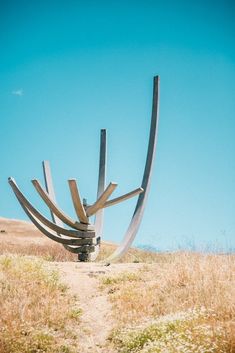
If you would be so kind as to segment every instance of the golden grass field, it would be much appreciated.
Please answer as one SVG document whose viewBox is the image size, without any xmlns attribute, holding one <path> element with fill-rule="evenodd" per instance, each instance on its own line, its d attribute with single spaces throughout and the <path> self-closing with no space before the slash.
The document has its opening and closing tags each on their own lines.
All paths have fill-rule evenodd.
<svg viewBox="0 0 235 353">
<path fill-rule="evenodd" d="M 106 267 L 101 264 L 76 264 L 76 255 L 71 254 L 39 233 L 30 223 L 4 219 L 0 219 L 0 286 L 1 290 L 0 305 L 1 310 L 0 321 L 0 353 L 72 353 L 76 352 L 121 353 L 220 353 L 235 353 L 235 271 L 235 256 L 231 255 L 182 252 L 161 254 L 132 249 L 120 263 Z M 115 248 L 115 244 L 102 244 L 101 260 Z"/>
</svg>

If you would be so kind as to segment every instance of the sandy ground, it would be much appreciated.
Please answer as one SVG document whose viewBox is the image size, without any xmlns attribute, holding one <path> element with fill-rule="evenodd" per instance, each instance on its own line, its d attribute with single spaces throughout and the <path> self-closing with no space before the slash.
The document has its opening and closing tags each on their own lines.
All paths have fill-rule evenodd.
<svg viewBox="0 0 235 353">
<path fill-rule="evenodd" d="M 13 219 L 9 219 L 0 217 L 0 240 L 6 240 L 7 238 L 7 241 L 13 244 L 25 241 L 36 244 L 41 243 L 48 242 L 48 239 L 40 233 L 38 229 L 31 223 L 27 221 L 21 221 Z"/>
<path fill-rule="evenodd" d="M 82 309 L 80 338 L 81 352 L 88 353 L 88 352 L 101 353 L 111 353 L 109 348 L 107 352 L 107 339 L 114 325 L 114 321 L 112 315 L 111 303 L 110 303 L 106 294 L 100 290 L 100 278 L 105 275 L 117 274 L 123 272 L 133 272 L 143 265 L 134 263 L 126 264 L 112 264 L 109 266 L 97 263 L 90 263 L 58 262 L 52 264 L 60 271 L 63 282 L 68 285 L 72 293 L 76 295 L 78 299 L 78 306 Z"/>
</svg>

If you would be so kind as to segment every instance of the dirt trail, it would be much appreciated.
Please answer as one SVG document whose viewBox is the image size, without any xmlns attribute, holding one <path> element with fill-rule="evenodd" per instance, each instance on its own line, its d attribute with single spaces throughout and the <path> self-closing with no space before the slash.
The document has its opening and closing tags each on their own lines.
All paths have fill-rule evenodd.
<svg viewBox="0 0 235 353">
<path fill-rule="evenodd" d="M 107 353 L 106 341 L 109 334 L 114 326 L 114 321 L 112 317 L 112 310 L 111 305 L 106 294 L 99 289 L 100 284 L 99 280 L 101 276 L 128 271 L 133 271 L 138 269 L 140 264 L 115 264 L 108 267 L 98 263 L 84 263 L 63 262 L 59 263 L 54 263 L 54 264 L 61 274 L 62 279 L 70 288 L 72 293 L 78 297 L 79 302 L 79 306 L 82 310 L 81 324 L 79 325 L 81 330 L 79 340 L 82 353 L 88 353 L 92 352 L 97 353 Z M 108 353 L 111 353 L 109 349 Z"/>
</svg>

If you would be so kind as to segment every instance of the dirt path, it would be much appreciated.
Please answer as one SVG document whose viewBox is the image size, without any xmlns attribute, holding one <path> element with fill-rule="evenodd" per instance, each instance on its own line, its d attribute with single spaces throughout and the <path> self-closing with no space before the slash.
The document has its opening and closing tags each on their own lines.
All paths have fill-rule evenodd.
<svg viewBox="0 0 235 353">
<path fill-rule="evenodd" d="M 138 264 L 117 264 L 109 266 L 108 267 L 98 263 L 84 263 L 64 262 L 54 263 L 54 264 L 61 274 L 62 279 L 70 288 L 73 294 L 77 295 L 79 302 L 79 306 L 82 310 L 81 324 L 79 325 L 81 329 L 80 336 L 80 345 L 82 353 L 88 353 L 92 352 L 97 353 L 111 353 L 109 349 L 107 352 L 107 338 L 109 334 L 114 326 L 114 321 L 112 317 L 112 310 L 111 305 L 106 294 L 101 291 L 99 287 L 100 283 L 99 278 L 105 275 L 127 271 L 133 271 L 139 268 Z"/>
</svg>

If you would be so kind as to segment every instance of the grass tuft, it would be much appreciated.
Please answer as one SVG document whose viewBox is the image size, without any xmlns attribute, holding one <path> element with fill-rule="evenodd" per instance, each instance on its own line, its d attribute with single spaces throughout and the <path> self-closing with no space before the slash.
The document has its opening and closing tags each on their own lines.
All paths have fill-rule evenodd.
<svg viewBox="0 0 235 353">
<path fill-rule="evenodd" d="M 115 275 L 101 279 L 101 286 L 109 296 L 113 310 L 113 317 L 116 323 L 115 333 L 110 340 L 123 352 L 149 353 L 156 352 L 201 352 L 205 353 L 210 352 L 231 353 L 235 352 L 235 334 L 234 330 L 235 304 L 234 290 L 235 286 L 235 255 L 211 255 L 191 253 L 179 253 L 171 256 L 171 261 L 153 264 L 144 264 L 140 269 L 133 273 Z M 155 323 L 139 331 L 135 330 L 136 326 L 141 325 L 146 321 Z M 179 346 L 182 341 L 182 347 L 170 350 L 170 343 L 176 341 Z M 162 323 L 158 318 L 171 316 L 172 320 Z M 156 341 L 162 340 L 166 340 L 161 351 Z M 180 320 L 175 320 L 175 315 L 180 312 L 184 313 Z M 208 346 L 215 347 L 210 349 L 205 348 L 208 340 Z M 200 317 L 196 314 L 200 311 Z M 196 347 L 192 347 L 194 341 Z"/>
<path fill-rule="evenodd" d="M 75 300 L 67 292 L 67 288 L 60 282 L 58 272 L 50 269 L 49 264 L 41 259 L 36 259 L 31 257 L 15 256 L 0 256 L 0 305 L 1 309 L 0 324 L 0 353 L 39 353 L 48 352 L 53 353 L 57 352 L 61 353 L 65 352 L 69 353 L 76 352 L 76 341 L 71 339 L 70 330 L 74 328 L 77 323 L 80 311 L 75 306 Z"/>
<path fill-rule="evenodd" d="M 101 281 L 104 286 L 108 286 L 116 284 L 124 283 L 129 282 L 127 283 L 134 282 L 140 280 L 140 275 L 135 273 L 129 272 L 123 272 L 122 274 L 114 276 L 104 276 L 101 280 Z"/>
<path fill-rule="evenodd" d="M 204 308 L 196 310 L 191 310 L 173 315 L 160 318 L 156 320 L 134 329 L 127 329 L 114 332 L 111 338 L 118 348 L 120 353 L 161 353 L 165 352 L 170 353 L 202 353 L 230 352 L 229 343 L 227 342 L 225 333 L 222 327 L 214 327 L 206 323 L 211 314 L 206 312 Z"/>
</svg>

